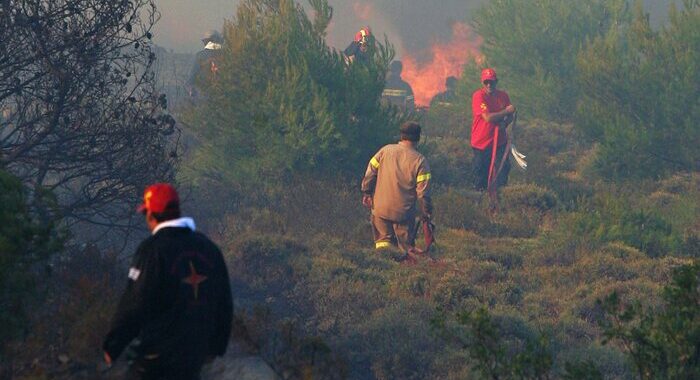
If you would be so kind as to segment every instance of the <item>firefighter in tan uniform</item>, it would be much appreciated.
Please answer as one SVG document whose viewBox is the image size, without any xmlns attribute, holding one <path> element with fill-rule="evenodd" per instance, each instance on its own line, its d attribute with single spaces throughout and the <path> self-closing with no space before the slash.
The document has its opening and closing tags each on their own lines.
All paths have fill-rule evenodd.
<svg viewBox="0 0 700 380">
<path fill-rule="evenodd" d="M 415 149 L 420 138 L 421 126 L 414 122 L 407 122 L 400 127 L 401 140 L 396 144 L 389 144 L 380 149 L 370 160 L 362 183 L 363 205 L 371 210 L 372 226 L 376 250 L 396 245 L 405 253 L 403 259 L 415 252 L 416 216 L 421 216 L 425 222 L 430 222 L 432 214 L 432 203 L 430 195 L 431 172 L 426 158 Z"/>
</svg>

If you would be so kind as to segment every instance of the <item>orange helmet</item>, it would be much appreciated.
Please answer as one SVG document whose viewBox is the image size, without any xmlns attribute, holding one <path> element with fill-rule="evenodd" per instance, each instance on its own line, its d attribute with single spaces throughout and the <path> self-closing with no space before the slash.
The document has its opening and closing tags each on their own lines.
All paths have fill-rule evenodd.
<svg viewBox="0 0 700 380">
<path fill-rule="evenodd" d="M 360 31 L 356 33 L 354 40 L 355 42 L 364 43 L 362 44 L 367 43 L 371 35 L 371 29 L 368 27 L 363 27 Z"/>
</svg>

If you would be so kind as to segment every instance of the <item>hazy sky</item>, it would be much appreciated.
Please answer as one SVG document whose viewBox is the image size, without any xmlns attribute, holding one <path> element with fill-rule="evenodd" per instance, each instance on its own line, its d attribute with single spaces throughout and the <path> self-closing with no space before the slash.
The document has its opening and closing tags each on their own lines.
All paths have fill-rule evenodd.
<svg viewBox="0 0 700 380">
<path fill-rule="evenodd" d="M 404 50 L 415 51 L 424 49 L 433 41 L 443 41 L 450 36 L 452 22 L 467 20 L 471 10 L 483 0 L 328 0 L 334 8 L 333 22 L 329 29 L 329 42 L 332 46 L 342 49 L 351 41 L 355 32 L 363 25 L 370 25 L 376 35 L 381 37 L 385 32 L 397 49 L 397 55 L 399 59 Z M 155 34 L 155 42 L 163 47 L 180 52 L 194 52 L 201 48 L 200 38 L 208 29 L 220 29 L 225 19 L 230 19 L 234 16 L 239 0 L 154 0 L 162 16 L 156 27 Z M 678 0 L 645 0 L 647 7 L 653 11 L 652 17 L 657 19 L 666 13 L 669 2 Z M 301 1 L 305 6 L 307 1 Z"/>
</svg>

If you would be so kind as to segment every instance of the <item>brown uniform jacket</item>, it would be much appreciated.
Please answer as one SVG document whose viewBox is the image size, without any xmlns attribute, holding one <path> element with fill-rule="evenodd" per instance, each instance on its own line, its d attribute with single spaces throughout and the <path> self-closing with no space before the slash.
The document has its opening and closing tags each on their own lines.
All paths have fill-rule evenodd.
<svg viewBox="0 0 700 380">
<path fill-rule="evenodd" d="M 421 216 L 430 216 L 432 212 L 432 204 L 430 196 L 430 183 L 431 175 L 428 163 L 424 156 L 412 147 L 399 144 L 389 144 L 380 149 L 369 162 L 362 184 L 362 192 L 373 196 L 373 215 L 390 221 L 401 222 L 416 216 L 416 201 L 420 202 Z"/>
</svg>

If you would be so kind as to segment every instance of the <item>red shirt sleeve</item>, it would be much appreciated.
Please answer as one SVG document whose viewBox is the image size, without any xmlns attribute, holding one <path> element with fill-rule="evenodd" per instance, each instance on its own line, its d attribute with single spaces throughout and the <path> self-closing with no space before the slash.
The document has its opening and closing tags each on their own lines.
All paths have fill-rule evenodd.
<svg viewBox="0 0 700 380">
<path fill-rule="evenodd" d="M 474 92 L 472 99 L 472 107 L 473 117 L 477 117 L 482 115 L 483 113 L 488 112 L 488 107 L 484 98 L 483 91 L 479 91 Z"/>
<path fill-rule="evenodd" d="M 504 109 L 509 105 L 511 105 L 511 102 L 508 95 L 505 91 L 502 92 L 503 96 L 503 100 L 505 104 Z"/>
</svg>

